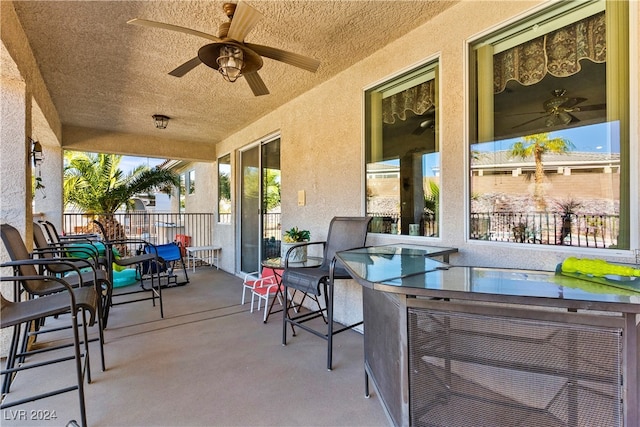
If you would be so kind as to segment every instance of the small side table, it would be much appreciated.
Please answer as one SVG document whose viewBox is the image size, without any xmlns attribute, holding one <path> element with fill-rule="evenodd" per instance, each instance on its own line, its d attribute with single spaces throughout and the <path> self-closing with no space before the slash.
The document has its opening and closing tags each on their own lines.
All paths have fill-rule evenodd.
<svg viewBox="0 0 640 427">
<path fill-rule="evenodd" d="M 217 270 L 219 266 L 220 253 L 222 248 L 220 246 L 210 245 L 208 246 L 186 247 L 186 258 L 187 267 L 192 266 L 192 271 L 195 272 L 196 261 L 201 261 L 208 262 L 210 266 L 215 264 Z M 198 256 L 199 253 L 202 253 L 202 255 Z"/>
<path fill-rule="evenodd" d="M 274 304 L 278 296 L 283 296 L 281 283 L 284 270 L 284 259 L 277 257 L 279 258 L 272 258 L 266 259 L 261 262 L 262 267 L 270 268 L 273 269 L 275 278 L 278 286 L 276 294 L 269 305 L 269 307 L 264 310 L 268 310 L 264 322 L 267 323 L 270 314 L 281 312 L 283 309 L 273 311 Z M 296 267 L 314 267 L 320 265 L 322 262 L 323 258 L 319 257 L 307 257 L 306 261 L 302 262 L 289 262 L 289 266 Z M 283 298 L 286 304 L 287 299 Z"/>
</svg>

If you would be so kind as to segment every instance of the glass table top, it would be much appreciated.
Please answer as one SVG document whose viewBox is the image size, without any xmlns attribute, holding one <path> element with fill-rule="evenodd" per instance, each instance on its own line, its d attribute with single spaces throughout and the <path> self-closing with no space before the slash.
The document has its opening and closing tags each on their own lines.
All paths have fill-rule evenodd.
<svg viewBox="0 0 640 427">
<path fill-rule="evenodd" d="M 322 264 L 323 258 L 319 257 L 307 257 L 306 261 L 298 262 L 289 262 L 289 267 L 313 267 L 318 266 Z M 263 267 L 276 268 L 284 268 L 285 266 L 284 259 L 278 257 L 276 258 L 269 258 L 262 261 L 261 263 Z"/>
<path fill-rule="evenodd" d="M 631 312 L 640 312 L 640 284 L 632 285 L 630 290 L 557 274 L 549 271 L 453 266 L 428 258 L 444 248 L 409 245 L 391 245 L 370 247 L 340 252 L 336 255 L 344 264 L 354 279 L 362 285 L 370 288 L 390 291 L 407 294 L 436 296 L 439 291 L 443 291 L 452 297 L 452 292 L 464 293 L 465 298 L 472 299 L 474 295 L 493 295 L 499 297 L 534 297 L 591 302 L 633 304 L 639 306 L 630 308 Z M 638 286 L 636 291 L 633 286 Z"/>
</svg>

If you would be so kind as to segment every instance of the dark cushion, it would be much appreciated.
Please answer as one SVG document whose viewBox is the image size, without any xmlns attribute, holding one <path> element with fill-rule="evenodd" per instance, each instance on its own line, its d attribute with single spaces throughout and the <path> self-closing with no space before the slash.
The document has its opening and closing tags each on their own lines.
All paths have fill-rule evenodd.
<svg viewBox="0 0 640 427">
<path fill-rule="evenodd" d="M 320 284 L 328 282 L 329 276 L 329 267 L 322 266 L 320 267 L 299 267 L 287 268 L 284 272 L 282 281 L 285 286 L 294 289 L 319 296 L 320 294 Z M 351 277 L 344 268 L 337 267 L 334 271 L 334 279 L 349 279 Z"/>
</svg>

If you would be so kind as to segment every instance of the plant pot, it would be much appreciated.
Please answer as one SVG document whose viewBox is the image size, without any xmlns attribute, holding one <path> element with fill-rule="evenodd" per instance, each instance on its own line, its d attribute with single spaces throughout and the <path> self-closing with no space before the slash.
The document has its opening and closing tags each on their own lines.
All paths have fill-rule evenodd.
<svg viewBox="0 0 640 427">
<path fill-rule="evenodd" d="M 303 246 L 295 249 L 290 253 L 289 258 L 289 262 L 303 262 L 307 260 L 307 246 Z M 289 249 L 294 246 L 301 242 L 293 243 L 289 243 L 281 242 L 281 257 L 284 259 Z"/>
</svg>

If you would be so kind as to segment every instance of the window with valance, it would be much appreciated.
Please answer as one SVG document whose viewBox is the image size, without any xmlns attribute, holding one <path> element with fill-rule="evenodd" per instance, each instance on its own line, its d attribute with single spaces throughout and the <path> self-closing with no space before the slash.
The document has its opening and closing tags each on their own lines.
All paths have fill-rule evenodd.
<svg viewBox="0 0 640 427">
<path fill-rule="evenodd" d="M 439 235 L 440 173 L 437 110 L 438 78 L 438 62 L 432 62 L 366 91 L 365 95 L 366 123 L 366 179 L 367 215 L 372 216 L 371 233 L 400 234 L 421 237 L 434 237 Z"/>
<path fill-rule="evenodd" d="M 626 249 L 639 243 L 629 230 L 639 227 L 630 219 L 630 206 L 638 203 L 638 196 L 630 193 L 629 82 L 629 24 L 628 3 L 611 0 L 595 0 L 579 2 L 558 2 L 523 19 L 473 42 L 470 49 L 470 153 L 470 207 L 469 238 L 519 243 Z"/>
<path fill-rule="evenodd" d="M 566 77 L 571 76 L 581 71 L 580 61 L 585 59 L 598 63 L 606 63 L 606 36 L 605 13 L 602 12 L 589 17 L 504 51 L 496 54 L 493 59 L 494 93 L 499 93 L 505 90 L 508 80 L 514 80 L 526 86 L 538 83 L 548 74 L 557 77 Z"/>
</svg>

